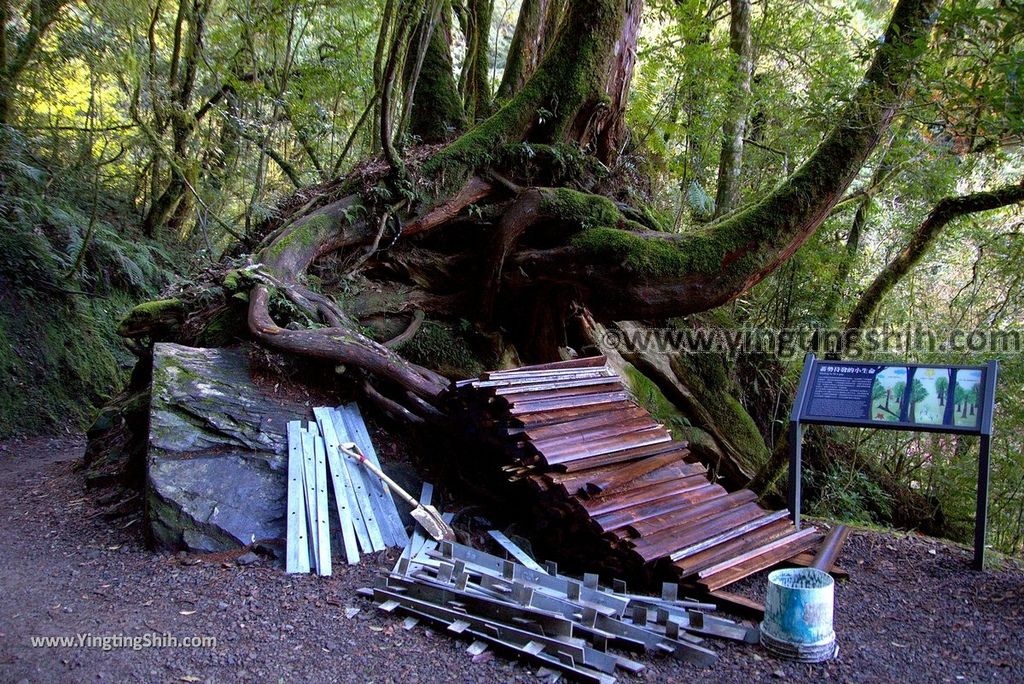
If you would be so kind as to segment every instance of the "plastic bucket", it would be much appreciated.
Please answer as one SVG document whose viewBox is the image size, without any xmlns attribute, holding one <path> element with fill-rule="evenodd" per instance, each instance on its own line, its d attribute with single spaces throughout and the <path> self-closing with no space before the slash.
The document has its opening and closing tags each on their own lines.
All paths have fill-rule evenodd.
<svg viewBox="0 0 1024 684">
<path fill-rule="evenodd" d="M 820 570 L 807 568 L 777 570 L 768 575 L 768 588 L 765 603 L 765 617 L 760 627 L 761 644 L 774 655 L 803 662 L 819 662 L 833 658 L 838 652 L 833 625 L 834 581 L 829 574 Z"/>
</svg>

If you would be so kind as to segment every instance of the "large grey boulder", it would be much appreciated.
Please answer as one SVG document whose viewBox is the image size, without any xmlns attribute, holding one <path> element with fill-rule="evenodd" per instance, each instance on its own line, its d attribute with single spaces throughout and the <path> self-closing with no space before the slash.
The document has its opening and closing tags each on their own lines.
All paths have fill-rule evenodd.
<svg viewBox="0 0 1024 684">
<path fill-rule="evenodd" d="M 154 346 L 148 453 L 146 464 L 147 517 L 156 544 L 168 548 L 206 552 L 226 550 L 257 542 L 283 542 L 285 534 L 286 488 L 286 425 L 289 420 L 309 420 L 313 414 L 308 407 L 282 398 L 253 381 L 244 349 L 196 348 L 161 342 Z"/>
</svg>

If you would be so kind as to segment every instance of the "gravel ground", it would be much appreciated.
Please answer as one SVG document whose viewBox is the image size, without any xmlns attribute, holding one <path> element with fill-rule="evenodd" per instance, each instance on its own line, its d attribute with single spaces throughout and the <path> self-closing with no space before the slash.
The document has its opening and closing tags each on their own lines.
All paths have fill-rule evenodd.
<svg viewBox="0 0 1024 684">
<path fill-rule="evenodd" d="M 242 566 L 231 556 L 178 556 L 154 554 L 143 546 L 137 526 L 114 529 L 89 502 L 71 465 L 85 446 L 79 438 L 37 439 L 0 443 L 0 512 L 0 682 L 233 682 L 237 681 L 370 682 L 536 682 L 535 666 L 488 653 L 472 658 L 465 653 L 466 642 L 421 626 L 405 631 L 400 619 L 380 613 L 354 591 L 369 584 L 377 569 L 393 562 L 385 554 L 352 568 L 338 566 L 332 578 L 288 576 L 265 560 Z M 968 551 L 928 538 L 857 531 L 844 548 L 841 560 L 852 578 L 836 587 L 836 625 L 841 651 L 837 660 L 815 666 L 776 661 L 758 646 L 713 642 L 721 660 L 708 670 L 665 659 L 647 659 L 648 671 L 637 677 L 622 675 L 621 681 L 670 681 L 739 682 L 762 681 L 1024 681 L 1019 631 L 1024 617 L 1024 573 L 1017 566 L 980 574 L 970 571 Z M 215 647 L 118 649 L 31 646 L 32 636 L 127 635 L 134 637 L 151 634 L 215 637 Z M 763 574 L 731 588 L 757 598 L 763 591 Z M 346 609 L 360 609 L 348 618 Z"/>
</svg>

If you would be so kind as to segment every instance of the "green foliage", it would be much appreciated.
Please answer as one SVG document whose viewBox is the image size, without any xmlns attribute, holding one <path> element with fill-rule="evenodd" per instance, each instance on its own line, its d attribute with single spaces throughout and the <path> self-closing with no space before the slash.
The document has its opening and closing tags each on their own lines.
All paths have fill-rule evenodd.
<svg viewBox="0 0 1024 684">
<path fill-rule="evenodd" d="M 850 470 L 834 465 L 823 473 L 811 470 L 806 473 L 805 486 L 813 498 L 809 512 L 813 515 L 844 521 L 862 523 L 886 523 L 892 514 L 892 499 L 876 482 L 860 471 Z"/>
<path fill-rule="evenodd" d="M 92 417 L 93 410 L 120 386 L 133 359 L 116 333 L 116 325 L 136 300 L 154 296 L 167 277 L 159 265 L 166 257 L 156 248 L 142 240 L 125 238 L 109 223 L 97 221 L 76 203 L 74 178 L 49 169 L 44 161 L 29 154 L 29 141 L 7 129 L 0 143 L 5 153 L 0 156 L 0 290 L 5 294 L 0 300 L 0 376 L 8 390 L 0 394 L 0 435 L 80 427 Z M 84 243 L 90 222 L 94 227 L 88 243 Z M 80 271 L 73 270 L 83 248 Z"/>
<path fill-rule="evenodd" d="M 398 351 L 413 363 L 437 370 L 451 377 L 468 377 L 480 374 L 485 368 L 474 352 L 468 336 L 468 330 L 466 325 L 457 326 L 441 322 L 425 321 L 413 338 L 399 347 Z"/>
</svg>

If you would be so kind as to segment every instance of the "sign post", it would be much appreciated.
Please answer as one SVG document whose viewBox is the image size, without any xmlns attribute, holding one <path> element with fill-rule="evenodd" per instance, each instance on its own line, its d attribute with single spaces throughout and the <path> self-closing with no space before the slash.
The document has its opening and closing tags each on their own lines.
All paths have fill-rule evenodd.
<svg viewBox="0 0 1024 684">
<path fill-rule="evenodd" d="M 983 570 L 986 533 L 992 423 L 998 367 L 998 361 L 991 361 L 985 366 L 946 366 L 931 364 L 889 364 L 855 361 L 822 361 L 807 353 L 790 421 L 790 456 L 788 490 L 788 502 L 795 526 L 800 527 L 802 448 L 802 428 L 804 424 L 815 424 L 974 435 L 980 436 L 980 445 L 974 555 L 974 568 Z"/>
</svg>

